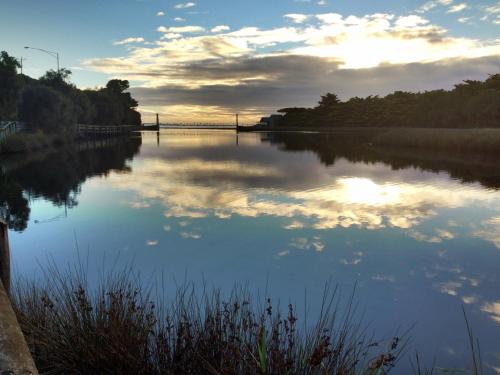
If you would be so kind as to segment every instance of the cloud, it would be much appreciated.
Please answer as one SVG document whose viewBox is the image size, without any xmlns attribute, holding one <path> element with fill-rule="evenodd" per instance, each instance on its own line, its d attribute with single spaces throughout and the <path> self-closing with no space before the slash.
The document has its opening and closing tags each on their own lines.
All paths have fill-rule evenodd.
<svg viewBox="0 0 500 375">
<path fill-rule="evenodd" d="M 289 245 L 297 249 L 302 250 L 313 250 L 317 252 L 321 252 L 324 250 L 325 246 L 324 244 L 319 237 L 314 237 L 310 239 L 303 237 L 299 237 L 301 238 L 296 238 L 292 239 Z"/>
<path fill-rule="evenodd" d="M 166 73 L 173 84 L 149 88 L 133 88 L 132 93 L 139 98 L 143 107 L 154 107 L 162 111 L 168 111 L 170 116 L 176 116 L 179 111 L 172 106 L 189 106 L 191 111 L 197 106 L 205 106 L 211 115 L 228 113 L 247 108 L 257 108 L 254 116 L 292 105 L 303 106 L 311 106 L 317 101 L 320 94 L 326 92 L 336 92 L 343 98 L 376 94 L 383 95 L 396 90 L 426 90 L 452 87 L 463 79 L 485 79 L 490 73 L 500 71 L 500 57 L 491 57 L 472 59 L 452 59 L 434 63 L 422 63 L 389 65 L 368 69 L 339 69 L 337 63 L 321 58 L 305 56 L 272 56 L 263 58 L 242 57 L 224 62 L 212 61 L 184 65 L 174 72 L 157 72 L 159 78 Z M 194 87 L 186 87 L 176 82 L 192 82 Z M 197 87 L 196 83 L 206 81 L 207 84 Z M 213 85 L 208 82 L 218 82 Z M 171 105 L 173 110 L 167 110 Z"/>
<path fill-rule="evenodd" d="M 498 323 L 500 323 L 500 300 L 498 301 L 489 303 L 485 303 L 481 308 L 481 311 L 485 312 L 489 315 L 491 319 Z"/>
<path fill-rule="evenodd" d="M 157 30 L 158 32 L 167 33 L 165 34 L 171 33 L 175 34 L 194 33 L 198 33 L 206 31 L 203 27 L 199 26 L 188 26 L 170 27 L 168 28 L 163 26 L 159 26 Z"/>
<path fill-rule="evenodd" d="M 299 24 L 303 23 L 311 17 L 310 15 L 300 14 L 287 14 L 283 17 L 290 19 L 293 23 Z"/>
<path fill-rule="evenodd" d="M 430 11 L 437 7 L 442 6 L 448 6 L 452 4 L 454 0 L 433 0 L 425 3 L 419 8 L 415 12 L 421 13 L 425 13 Z"/>
<path fill-rule="evenodd" d="M 465 3 L 462 3 L 458 4 L 451 6 L 447 12 L 448 13 L 455 13 L 460 12 L 466 9 L 469 6 Z"/>
<path fill-rule="evenodd" d="M 185 2 L 187 3 L 182 3 L 176 4 L 174 8 L 177 9 L 184 9 L 191 8 L 196 6 L 196 3 L 192 2 Z"/>
<path fill-rule="evenodd" d="M 145 41 L 145 39 L 141 37 L 130 37 L 122 40 L 113 42 L 114 45 L 122 45 L 136 43 L 141 43 Z"/>
<path fill-rule="evenodd" d="M 496 216 L 498 217 L 493 217 L 487 220 L 482 221 L 478 229 L 474 231 L 473 236 L 481 238 L 492 243 L 500 250 L 500 216 Z"/>
<path fill-rule="evenodd" d="M 333 12 L 312 15 L 307 25 L 301 23 L 268 29 L 246 27 L 232 31 L 225 25 L 214 26 L 210 31 L 200 26 L 167 27 L 161 25 L 157 30 L 163 35 L 151 46 L 139 46 L 128 51 L 126 56 L 86 60 L 84 64 L 87 68 L 131 81 L 140 86 L 136 91 L 143 111 L 153 111 L 151 104 L 167 106 L 176 105 L 175 112 L 187 115 L 196 106 L 205 106 L 210 116 L 217 111 L 221 114 L 229 109 L 246 109 L 257 115 L 282 106 L 299 105 L 313 105 L 321 93 L 334 90 L 344 98 L 355 95 L 384 94 L 390 89 L 428 89 L 448 87 L 466 78 L 483 78 L 497 71 L 500 52 L 500 41 L 451 36 L 449 31 L 420 15 L 397 16 L 393 14 L 373 14 L 362 16 L 344 16 Z M 445 0 L 431 3 L 447 7 Z M 296 14 L 292 17 L 299 21 L 304 18 Z"/>
<path fill-rule="evenodd" d="M 155 15 L 160 17 L 161 16 L 165 16 L 165 12 L 164 11 L 160 11 L 156 13 L 157 14 Z"/>
<path fill-rule="evenodd" d="M 178 22 L 182 22 L 186 21 L 184 18 L 180 17 L 176 17 L 175 16 L 174 21 Z"/>
<path fill-rule="evenodd" d="M 290 224 L 285 225 L 283 228 L 289 230 L 301 229 L 305 227 L 305 225 L 301 222 L 297 220 L 293 220 Z"/>
<path fill-rule="evenodd" d="M 228 31 L 230 30 L 230 27 L 226 25 L 219 25 L 217 26 L 212 28 L 211 31 L 213 33 L 218 33 Z"/>
</svg>

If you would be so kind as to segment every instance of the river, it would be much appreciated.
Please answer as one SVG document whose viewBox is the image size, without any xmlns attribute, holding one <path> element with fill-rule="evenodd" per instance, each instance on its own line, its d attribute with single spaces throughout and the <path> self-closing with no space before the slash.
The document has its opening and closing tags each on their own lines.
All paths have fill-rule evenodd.
<svg viewBox="0 0 500 375">
<path fill-rule="evenodd" d="M 129 140 L 90 142 L 71 152 L 48 152 L 32 160 L 19 159 L 4 163 L 2 213 L 9 217 L 13 272 L 16 277 L 35 278 L 41 276 L 40 265 L 50 261 L 63 268 L 80 258 L 88 266 L 91 280 L 104 268 L 132 263 L 144 279 L 165 278 L 168 292 L 187 279 L 229 292 L 236 283 L 260 293 L 303 308 L 305 297 L 310 314 L 315 315 L 326 283 L 337 285 L 345 296 L 355 288 L 358 308 L 376 337 L 388 337 L 415 324 L 410 333 L 412 353 L 417 350 L 430 362 L 436 357 L 438 366 L 468 366 L 468 348 L 462 304 L 467 312 L 475 335 L 479 338 L 487 373 L 500 370 L 500 173 L 498 161 L 445 159 L 410 151 L 397 154 L 371 150 L 369 146 L 352 146 L 323 134 L 301 133 L 236 133 L 232 131 L 163 130 L 160 136 L 150 132 Z M 401 374 L 408 367 L 404 359 Z"/>
</svg>

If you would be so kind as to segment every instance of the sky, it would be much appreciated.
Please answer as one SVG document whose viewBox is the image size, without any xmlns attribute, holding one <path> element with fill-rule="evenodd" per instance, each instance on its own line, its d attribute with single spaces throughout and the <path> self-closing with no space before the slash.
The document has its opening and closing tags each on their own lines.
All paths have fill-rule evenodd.
<svg viewBox="0 0 500 375">
<path fill-rule="evenodd" d="M 62 65 L 73 71 L 72 82 L 83 88 L 101 87 L 112 77 L 130 80 L 132 93 L 139 101 L 143 122 L 153 121 L 154 113 L 159 113 L 163 122 L 231 122 L 237 112 L 244 123 L 256 123 L 261 116 L 285 107 L 314 106 L 323 94 L 333 91 L 344 100 L 354 96 L 383 95 L 395 90 L 419 91 L 442 88 L 448 89 L 465 79 L 485 79 L 490 74 L 500 73 L 500 0 L 255 0 L 251 1 L 233 0 L 84 0 L 0 0 L 0 49 L 23 60 L 24 73 L 36 78 L 57 65 L 54 58 L 40 51 L 23 49 L 28 46 L 59 52 Z"/>
</svg>

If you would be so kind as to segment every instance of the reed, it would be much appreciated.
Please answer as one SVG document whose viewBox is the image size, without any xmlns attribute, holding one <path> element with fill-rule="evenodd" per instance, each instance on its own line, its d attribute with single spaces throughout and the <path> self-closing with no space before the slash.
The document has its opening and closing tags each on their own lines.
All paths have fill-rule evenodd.
<svg viewBox="0 0 500 375">
<path fill-rule="evenodd" d="M 313 324 L 299 320 L 294 307 L 290 304 L 284 311 L 269 299 L 257 303 L 244 288 L 236 288 L 225 298 L 219 290 L 198 292 L 194 285 L 180 286 L 171 301 L 157 297 L 159 288 L 145 287 L 131 269 L 109 273 L 92 290 L 82 267 L 76 267 L 63 272 L 52 266 L 45 269 L 43 280 L 16 282 L 12 295 L 15 311 L 40 372 L 50 374 L 312 374 L 386 374 L 395 366 L 405 347 L 405 337 L 396 337 L 383 341 L 373 340 L 360 320 L 355 319 L 356 311 L 353 295 L 342 304 L 336 288 L 326 287 L 320 315 Z"/>
</svg>

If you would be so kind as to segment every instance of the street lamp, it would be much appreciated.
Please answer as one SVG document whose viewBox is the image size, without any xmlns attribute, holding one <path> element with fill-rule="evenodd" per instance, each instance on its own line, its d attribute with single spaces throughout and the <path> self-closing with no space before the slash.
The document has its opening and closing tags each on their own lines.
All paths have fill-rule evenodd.
<svg viewBox="0 0 500 375">
<path fill-rule="evenodd" d="M 54 51 L 50 51 L 38 48 L 26 46 L 23 48 L 28 49 L 32 49 L 44 52 L 56 58 L 57 62 L 57 70 L 58 74 L 60 73 L 59 58 L 59 53 Z"/>
</svg>

